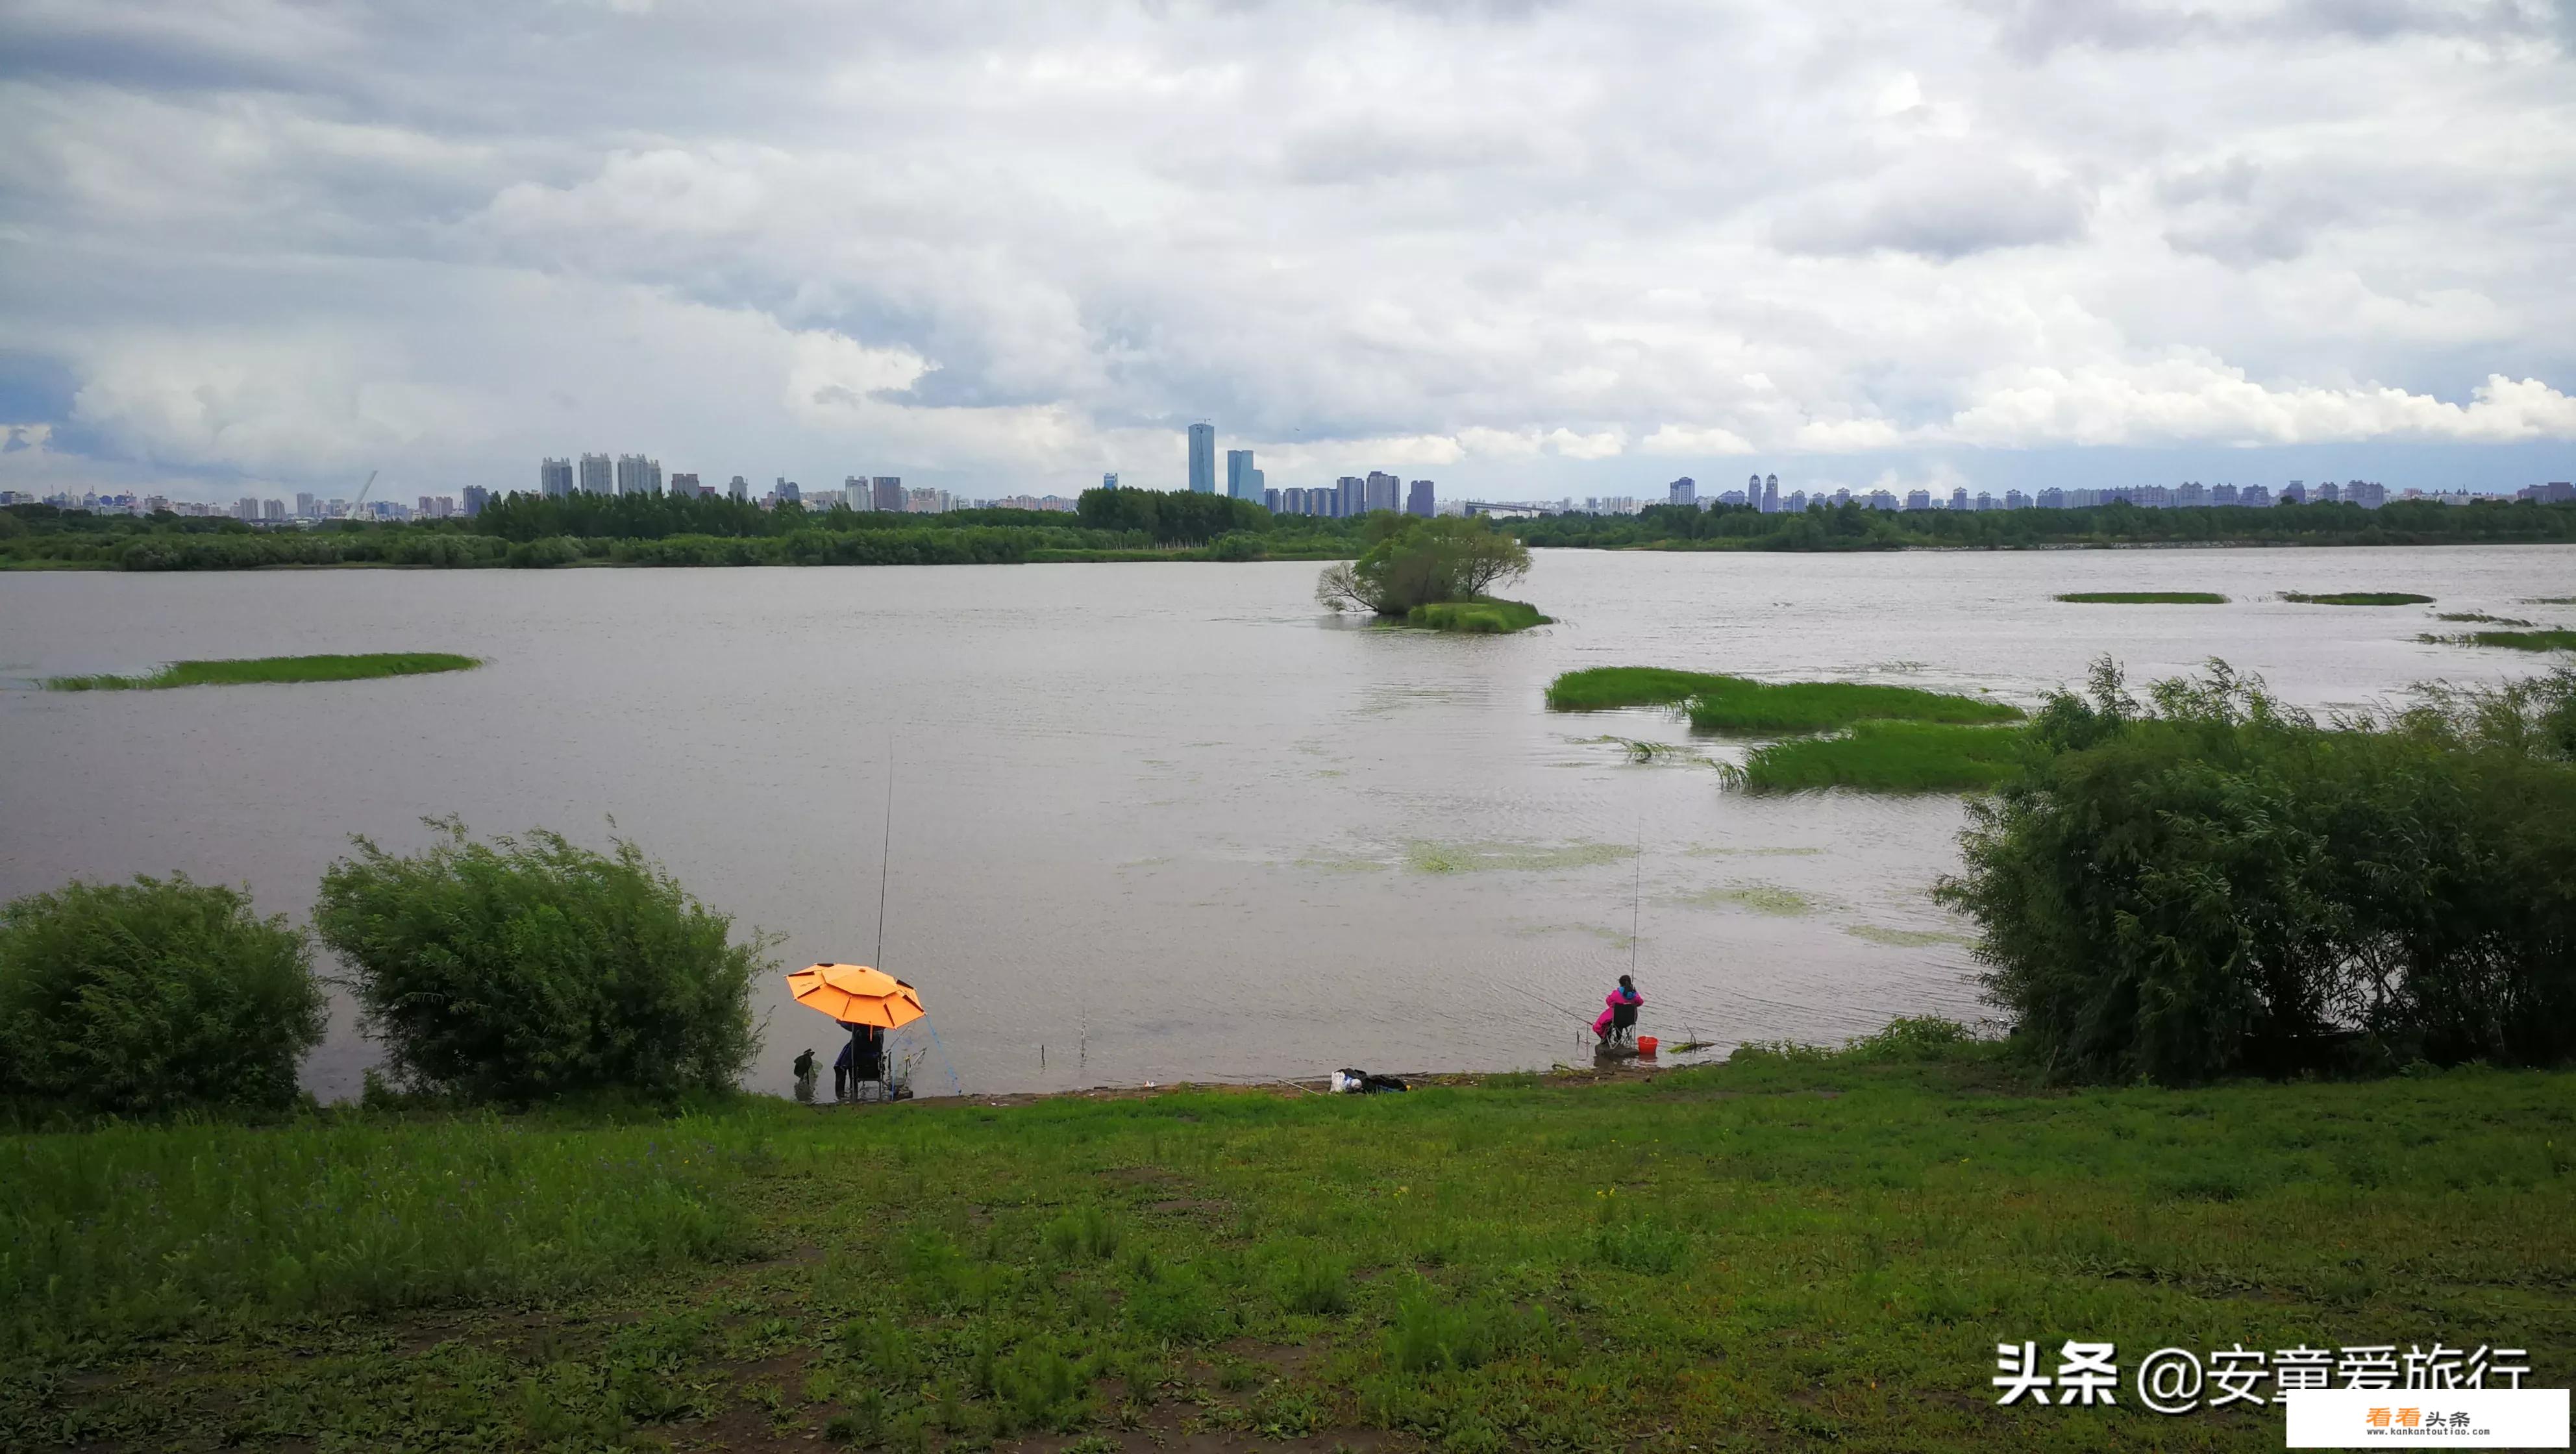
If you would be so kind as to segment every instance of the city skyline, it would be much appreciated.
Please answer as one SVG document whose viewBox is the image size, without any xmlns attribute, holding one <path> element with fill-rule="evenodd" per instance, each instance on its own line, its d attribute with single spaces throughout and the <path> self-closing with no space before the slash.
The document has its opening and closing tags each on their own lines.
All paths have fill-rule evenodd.
<svg viewBox="0 0 2576 1454">
<path fill-rule="evenodd" d="M 2576 77 L 2563 5 L 2306 4 L 2207 14 L 2163 7 L 1553 6 L 999 6 L 884 25 L 865 6 L 696 12 L 647 5 L 456 11 L 457 31 L 532 36 L 469 65 L 358 0 L 250 8 L 210 32 L 181 7 L 21 7 L 0 18 L 0 43 L 24 60 L 0 104 L 23 163 L 0 182 L 11 266 L 0 272 L 0 490 L 351 495 L 371 469 L 402 497 L 513 485 L 570 439 L 646 441 L 662 461 L 764 460 L 751 478 L 836 479 L 862 459 L 951 492 L 1185 479 L 1184 424 L 1214 418 L 1277 487 L 1384 469 L 1518 495 L 1641 493 L 1656 479 L 1741 477 L 1749 460 L 1845 488 L 1950 490 L 2326 476 L 2499 492 L 2576 473 L 2576 211 L 2562 206 L 2576 135 L 2560 123 Z"/>
</svg>

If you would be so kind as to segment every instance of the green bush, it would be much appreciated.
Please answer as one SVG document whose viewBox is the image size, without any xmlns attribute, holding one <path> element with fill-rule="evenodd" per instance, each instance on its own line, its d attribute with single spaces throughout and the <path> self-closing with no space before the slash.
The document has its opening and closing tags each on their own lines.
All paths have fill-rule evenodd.
<svg viewBox="0 0 2576 1454">
<path fill-rule="evenodd" d="M 476 844 L 454 820 L 432 820 L 444 839 L 422 855 L 398 858 L 359 838 L 358 853 L 327 870 L 314 918 L 324 942 L 347 962 L 366 1028 L 386 1044 L 392 1070 L 408 1087 L 473 1099 L 519 1101 L 590 1090 L 623 1089 L 657 1095 L 731 1088 L 758 1047 L 748 1001 L 754 976 L 769 968 L 766 938 L 730 942 L 731 919 L 697 903 L 632 844 L 619 840 L 612 856 L 581 848 L 548 831 Z"/>
<path fill-rule="evenodd" d="M 2576 670 L 2505 688 L 2428 693 L 2406 713 L 2320 725 L 2214 662 L 2205 677 L 2162 682 L 2139 704 L 2107 660 L 2096 667 L 2089 699 L 2061 693 L 2028 729 L 2039 751 L 2026 774 L 1971 810 L 1963 875 L 1942 885 L 1940 897 L 1980 920 L 1989 994 L 2013 1013 L 2016 1033 L 2061 1078 L 2192 1082 L 2232 1073 L 2489 1061 L 2545 1065 L 2576 1051 L 2576 808 Z"/>
<path fill-rule="evenodd" d="M 138 876 L 132 884 L 72 884 L 0 906 L 0 1092 L 92 1111 L 139 1113 L 200 1106 L 275 1109 L 293 1103 L 298 1062 L 323 1037 L 327 1002 L 310 969 L 306 940 L 280 916 L 258 919 L 243 892 L 173 876 L 165 881 Z"/>
<path fill-rule="evenodd" d="M 1364 609 L 1383 617 L 1404 617 L 1418 606 L 1486 600 L 1494 589 L 1525 575 L 1531 562 L 1527 548 L 1519 541 L 1492 528 L 1488 519 L 1449 517 L 1423 519 L 1380 512 L 1368 521 L 1371 543 L 1356 561 L 1327 567 L 1318 580 L 1317 599 L 1332 610 Z"/>
</svg>

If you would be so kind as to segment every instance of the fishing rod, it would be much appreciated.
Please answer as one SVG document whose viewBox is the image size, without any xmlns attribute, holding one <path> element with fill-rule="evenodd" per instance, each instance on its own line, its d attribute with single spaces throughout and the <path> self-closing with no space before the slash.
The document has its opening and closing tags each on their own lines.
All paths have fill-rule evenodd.
<svg viewBox="0 0 2576 1454">
<path fill-rule="evenodd" d="M 1519 985 L 1506 981 L 1506 987 L 1512 988 L 1543 1005 L 1568 1015 L 1587 1025 L 1591 1022 L 1580 1013 L 1539 995 Z"/>
<path fill-rule="evenodd" d="M 881 846 L 881 869 L 880 898 L 874 967 L 883 971 L 883 948 L 890 866 L 891 818 L 894 787 L 894 737 L 890 720 L 888 738 L 888 762 L 884 806 L 884 831 Z"/>
</svg>

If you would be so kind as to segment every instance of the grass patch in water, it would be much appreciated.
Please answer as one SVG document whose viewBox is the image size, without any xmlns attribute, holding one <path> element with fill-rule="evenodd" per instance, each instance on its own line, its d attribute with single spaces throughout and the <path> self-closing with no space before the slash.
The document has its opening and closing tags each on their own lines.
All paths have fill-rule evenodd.
<svg viewBox="0 0 2576 1454">
<path fill-rule="evenodd" d="M 2098 591 L 2057 594 L 2053 599 L 2065 603 L 2094 604 L 2225 604 L 2229 599 L 2222 594 L 2206 592 L 2128 592 Z"/>
<path fill-rule="evenodd" d="M 2025 715 L 2019 708 L 1991 699 L 1905 687 L 1832 682 L 1773 684 L 1727 678 L 1727 685 L 1693 696 L 1685 707 L 1696 730 L 1722 732 L 1827 732 L 1873 720 L 1963 724 L 2016 721 Z"/>
<path fill-rule="evenodd" d="M 1406 864 L 1417 872 L 1442 873 L 1486 870 L 1551 871 L 1604 865 L 1634 856 L 1637 850 L 1627 845 L 1582 843 L 1554 846 L 1502 843 L 1445 843 L 1419 840 L 1406 846 Z"/>
<path fill-rule="evenodd" d="M 2528 604 L 2559 605 L 2576 605 L 2576 596 L 2562 596 L 2560 597 L 2527 598 L 2521 603 Z"/>
<path fill-rule="evenodd" d="M 1713 888 L 1681 896 L 1681 902 L 1704 907 L 1733 907 L 1773 916 L 1801 916 L 1816 912 L 1819 907 L 1818 899 L 1799 891 L 1775 885 L 1757 883 Z"/>
<path fill-rule="evenodd" d="M 2568 629 L 2483 631 L 2454 635 L 2419 635 L 2418 640 L 2430 644 L 2447 644 L 2502 648 L 2535 652 L 2556 651 L 2576 651 L 2576 630 Z"/>
<path fill-rule="evenodd" d="M 1554 711 L 1590 711 L 1682 703 L 1690 697 L 1740 679 L 1705 673 L 1646 667 L 1602 667 L 1562 673 L 1546 688 L 1545 705 Z"/>
<path fill-rule="evenodd" d="M 341 681 L 464 670 L 480 665 L 478 658 L 448 653 L 378 653 L 350 655 L 318 655 L 172 662 L 149 676 L 96 675 L 47 677 L 44 687 L 55 691 L 146 690 L 211 685 Z"/>
<path fill-rule="evenodd" d="M 1755 793 L 1837 788 L 1879 792 L 1950 792 L 1991 788 L 2017 770 L 2026 746 L 2018 729 L 1917 722 L 1867 721 L 1856 724 L 1847 735 L 1772 743 L 1755 750 L 1731 775 L 1737 784 Z"/>
<path fill-rule="evenodd" d="M 1414 607 L 1405 618 L 1408 626 L 1464 634 L 1507 634 L 1550 623 L 1554 620 L 1523 602 L 1489 598 L 1470 601 L 1438 603 Z"/>
<path fill-rule="evenodd" d="M 2436 613 L 2436 619 L 2448 622 L 2485 624 L 2509 627 L 2527 628 L 2536 627 L 2539 623 L 2519 618 L 2502 617 L 2481 612 L 2460 612 L 2456 613 Z"/>
<path fill-rule="evenodd" d="M 1906 687 L 1839 682 L 1766 683 L 1740 677 L 1649 668 L 1594 668 L 1560 675 L 1547 690 L 1546 703 L 1552 710 L 1585 711 L 1644 705 L 1681 705 L 1697 730 L 1715 732 L 1784 733 L 1832 731 L 1861 721 L 1884 719 L 1960 723 L 2015 721 L 2025 716 L 2019 708 L 1992 699 Z"/>
<path fill-rule="evenodd" d="M 1845 933 L 1872 943 L 1893 947 L 1918 948 L 1936 945 L 1967 945 L 1974 942 L 1970 936 L 1946 931 L 1910 930 L 1868 924 L 1844 925 Z"/>
<path fill-rule="evenodd" d="M 2392 606 L 2430 604 L 2435 598 L 2419 594 L 2398 592 L 2354 592 L 2315 594 L 2283 592 L 2280 597 L 2286 602 L 2340 606 Z"/>
</svg>

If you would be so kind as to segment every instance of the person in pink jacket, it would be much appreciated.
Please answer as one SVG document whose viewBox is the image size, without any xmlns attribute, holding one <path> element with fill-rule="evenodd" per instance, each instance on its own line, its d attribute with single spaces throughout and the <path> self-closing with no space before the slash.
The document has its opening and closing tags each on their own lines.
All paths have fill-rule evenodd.
<svg viewBox="0 0 2576 1454">
<path fill-rule="evenodd" d="M 1605 1044 L 1610 1040 L 1614 1028 L 1627 1028 L 1634 1025 L 1637 1008 L 1644 1003 L 1642 995 L 1635 989 L 1631 976 L 1621 974 L 1616 988 L 1607 995 L 1604 1010 L 1592 1025 L 1597 1038 Z"/>
</svg>

